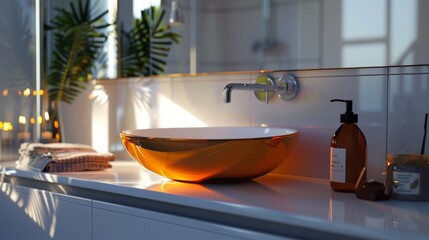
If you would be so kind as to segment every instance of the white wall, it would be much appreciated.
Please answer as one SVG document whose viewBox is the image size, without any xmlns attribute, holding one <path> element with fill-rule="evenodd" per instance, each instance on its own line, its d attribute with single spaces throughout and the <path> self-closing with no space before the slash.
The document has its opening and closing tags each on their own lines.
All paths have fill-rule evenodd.
<svg viewBox="0 0 429 240">
<path fill-rule="evenodd" d="M 388 132 L 388 144 L 387 153 L 420 153 L 423 138 L 425 113 L 429 113 L 429 66 L 414 66 L 405 68 L 401 67 L 392 68 L 390 72 L 389 83 Z M 429 144 L 426 144 L 425 153 L 429 154 Z"/>
<path fill-rule="evenodd" d="M 278 173 L 320 178 L 329 178 L 329 148 L 332 135 L 340 124 L 339 115 L 345 111 L 345 105 L 338 103 L 329 103 L 332 98 L 354 99 L 354 110 L 359 116 L 359 125 L 366 136 L 368 147 L 368 177 L 382 181 L 386 154 L 392 152 L 416 152 L 421 142 L 424 113 L 429 111 L 427 103 L 429 99 L 429 67 L 401 67 L 359 68 L 319 70 L 305 70 L 289 72 L 277 72 L 272 75 L 279 76 L 284 73 L 292 73 L 297 77 L 301 85 L 301 91 L 293 101 L 287 102 L 276 99 L 267 104 L 258 101 L 251 92 L 237 91 L 232 92 L 232 102 L 228 104 L 222 102 L 222 90 L 228 82 L 254 82 L 258 73 L 222 74 L 187 76 L 166 76 L 153 78 L 108 80 L 97 81 L 95 93 L 98 97 L 88 101 L 88 95 L 82 96 L 79 105 L 65 105 L 64 111 L 66 122 L 66 141 L 90 144 L 100 149 L 114 152 L 119 159 L 130 159 L 129 155 L 124 151 L 119 136 L 120 131 L 135 128 L 224 126 L 257 126 L 264 125 L 295 128 L 300 131 L 300 140 L 295 152 L 288 161 L 277 169 Z"/>
</svg>

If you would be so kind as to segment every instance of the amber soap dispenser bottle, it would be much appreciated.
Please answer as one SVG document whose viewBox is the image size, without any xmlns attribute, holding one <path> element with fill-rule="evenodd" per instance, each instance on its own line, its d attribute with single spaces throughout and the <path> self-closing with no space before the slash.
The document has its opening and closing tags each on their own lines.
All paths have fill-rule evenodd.
<svg viewBox="0 0 429 240">
<path fill-rule="evenodd" d="M 353 113 L 353 100 L 332 99 L 331 102 L 342 102 L 346 103 L 346 112 L 340 115 L 341 124 L 332 137 L 330 148 L 330 186 L 334 191 L 349 192 L 354 192 L 358 186 L 359 182 L 363 182 L 366 180 L 367 152 L 367 146 L 365 136 L 356 123 L 358 122 L 358 115 Z"/>
</svg>

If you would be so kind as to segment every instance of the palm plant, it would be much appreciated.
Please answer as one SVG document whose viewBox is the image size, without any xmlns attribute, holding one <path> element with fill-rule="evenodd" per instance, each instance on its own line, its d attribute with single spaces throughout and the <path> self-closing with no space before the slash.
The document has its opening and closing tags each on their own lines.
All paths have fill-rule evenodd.
<svg viewBox="0 0 429 240">
<path fill-rule="evenodd" d="M 71 1 L 69 11 L 62 8 L 55 9 L 58 13 L 51 21 L 49 25 L 46 25 L 46 29 L 53 32 L 55 49 L 52 53 L 52 60 L 47 81 L 49 97 L 50 101 L 71 103 L 78 94 L 85 88 L 87 83 L 92 77 L 92 69 L 96 60 L 100 55 L 105 42 L 107 38 L 107 34 L 102 31 L 111 25 L 102 19 L 108 12 L 107 10 L 99 13 L 93 11 L 88 0 L 84 4 L 79 0 L 77 8 Z"/>
<path fill-rule="evenodd" d="M 163 24 L 163 20 L 166 10 L 153 7 L 141 11 L 141 19 L 135 19 L 133 27 L 130 31 L 121 31 L 120 43 L 119 72 L 122 77 L 141 76 L 157 75 L 161 73 L 165 72 L 166 60 L 172 44 L 180 42 L 180 35 L 171 31 L 170 26 Z"/>
<path fill-rule="evenodd" d="M 103 32 L 110 24 L 106 22 L 103 18 L 109 11 L 95 12 L 93 6 L 89 5 L 90 0 L 83 3 L 83 0 L 79 0 L 76 7 L 73 2 L 70 2 L 69 10 L 62 8 L 56 8 L 57 14 L 44 28 L 48 31 L 52 31 L 54 40 L 54 49 L 51 53 L 52 59 L 47 78 L 45 82 L 48 91 L 49 111 L 52 120 L 49 127 L 53 132 L 54 141 L 62 141 L 63 137 L 61 133 L 62 124 L 59 114 L 59 108 L 60 102 L 72 103 L 82 90 L 86 88 L 87 84 L 92 79 L 92 72 L 97 60 L 102 54 L 102 50 L 107 39 L 107 34 Z"/>
</svg>

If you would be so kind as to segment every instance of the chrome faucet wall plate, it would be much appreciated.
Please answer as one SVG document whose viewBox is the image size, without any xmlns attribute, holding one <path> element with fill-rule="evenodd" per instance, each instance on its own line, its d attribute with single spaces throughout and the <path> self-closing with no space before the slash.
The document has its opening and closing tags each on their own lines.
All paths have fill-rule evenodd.
<svg viewBox="0 0 429 240">
<path fill-rule="evenodd" d="M 299 91 L 299 84 L 296 78 L 291 74 L 281 76 L 276 82 L 276 85 L 280 85 L 280 89 L 282 89 L 282 90 L 278 92 L 278 96 L 282 98 L 285 101 L 289 101 L 295 98 L 297 95 Z"/>
<path fill-rule="evenodd" d="M 261 101 L 268 103 L 270 98 L 276 93 L 282 100 L 288 101 L 294 99 L 298 93 L 299 86 L 298 82 L 294 76 L 290 74 L 288 74 L 278 78 L 273 78 L 267 75 L 261 75 L 257 77 L 256 83 L 252 84 L 244 83 L 230 83 L 226 85 L 223 91 L 223 98 L 225 103 L 231 103 L 232 90 L 241 90 L 254 91 L 256 98 Z"/>
<path fill-rule="evenodd" d="M 268 103 L 272 96 L 276 93 L 278 97 L 285 101 L 289 101 L 293 99 L 297 96 L 299 90 L 299 86 L 298 82 L 295 77 L 291 74 L 282 75 L 282 76 L 278 78 L 274 78 L 268 75 L 263 74 L 258 76 L 256 80 L 256 84 L 259 84 L 269 86 L 274 86 L 274 91 L 265 91 L 267 92 L 255 91 L 254 93 L 256 97 L 259 101 Z"/>
</svg>

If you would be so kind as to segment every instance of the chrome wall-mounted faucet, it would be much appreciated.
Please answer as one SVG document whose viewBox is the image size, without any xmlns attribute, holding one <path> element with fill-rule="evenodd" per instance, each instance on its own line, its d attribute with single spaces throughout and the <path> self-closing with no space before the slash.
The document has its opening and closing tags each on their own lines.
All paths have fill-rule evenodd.
<svg viewBox="0 0 429 240">
<path fill-rule="evenodd" d="M 291 100 L 296 97 L 298 92 L 299 88 L 298 82 L 294 76 L 290 74 L 288 74 L 276 79 L 266 75 L 262 75 L 258 76 L 255 84 L 239 83 L 230 83 L 226 85 L 223 91 L 223 99 L 225 103 L 231 103 L 232 90 L 241 90 L 254 91 L 255 95 L 258 100 L 268 103 L 270 98 L 275 94 L 276 94 L 284 100 L 287 101 Z"/>
</svg>

